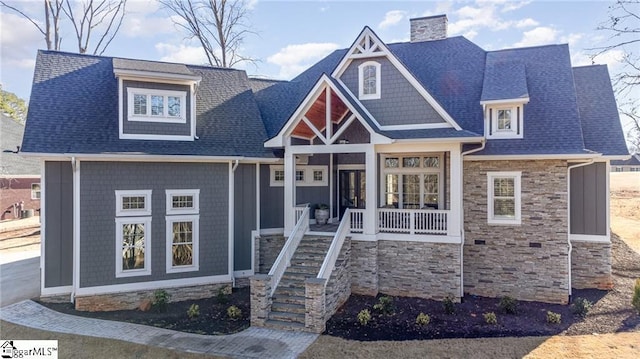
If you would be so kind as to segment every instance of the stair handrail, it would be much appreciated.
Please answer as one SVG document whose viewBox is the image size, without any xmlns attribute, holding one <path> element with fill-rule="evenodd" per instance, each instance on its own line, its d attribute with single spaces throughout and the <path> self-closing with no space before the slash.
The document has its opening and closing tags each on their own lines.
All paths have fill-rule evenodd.
<svg viewBox="0 0 640 359">
<path fill-rule="evenodd" d="M 320 279 L 325 279 L 325 287 L 335 267 L 336 262 L 345 240 L 346 236 L 350 233 L 351 221 L 350 209 L 346 209 L 342 219 L 334 237 L 317 276 Z"/>
<path fill-rule="evenodd" d="M 285 272 L 287 267 L 289 267 L 291 259 L 295 252 L 304 235 L 309 230 L 309 218 L 310 208 L 307 204 L 293 230 L 288 238 L 269 272 L 269 276 L 271 276 L 271 296 L 275 292 L 276 288 Z"/>
</svg>

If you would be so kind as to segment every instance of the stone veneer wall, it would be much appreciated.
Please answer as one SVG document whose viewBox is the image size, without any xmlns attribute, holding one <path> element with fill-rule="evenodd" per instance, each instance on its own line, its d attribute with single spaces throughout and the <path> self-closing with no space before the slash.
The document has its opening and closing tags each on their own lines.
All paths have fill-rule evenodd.
<svg viewBox="0 0 640 359">
<path fill-rule="evenodd" d="M 492 297 L 508 295 L 521 300 L 534 300 L 558 303 L 567 303 L 569 295 L 567 225 L 567 162 L 559 160 L 548 160 L 544 161 L 464 161 L 464 226 L 465 232 L 464 261 L 464 290 L 471 294 Z M 488 225 L 487 220 L 487 171 L 521 171 L 521 225 Z"/>
<path fill-rule="evenodd" d="M 336 311 L 336 310 L 346 302 L 351 294 L 351 268 L 350 264 L 351 258 L 351 238 L 346 237 L 343 246 L 336 262 L 335 267 L 327 284 L 325 295 L 325 320 L 328 320 Z"/>
<path fill-rule="evenodd" d="M 351 283 L 351 292 L 355 294 L 368 295 L 374 296 L 378 294 L 378 241 L 363 241 L 351 240 L 351 257 L 350 261 Z"/>
<path fill-rule="evenodd" d="M 279 235 L 262 235 L 256 238 L 259 242 L 256 248 L 257 253 L 256 258 L 259 262 L 257 268 L 259 273 L 267 274 L 270 271 L 271 267 L 277 258 L 287 239 L 281 234 Z"/>
<path fill-rule="evenodd" d="M 379 291 L 386 294 L 392 295 L 439 299 L 447 297 L 460 298 L 461 271 L 460 244 L 454 244 L 397 241 L 396 241 L 383 240 L 378 242 L 378 271 Z"/>
<path fill-rule="evenodd" d="M 77 296 L 75 299 L 75 309 L 81 311 L 104 311 L 129 310 L 138 308 L 143 301 L 153 299 L 154 290 L 147 290 L 84 296 Z M 206 298 L 216 296 L 221 288 L 227 293 L 231 293 L 231 283 L 220 283 L 214 284 L 182 287 L 163 288 L 170 296 L 170 302 L 173 302 Z"/>
<path fill-rule="evenodd" d="M 571 264 L 572 287 L 578 289 L 588 288 L 609 289 L 613 289 L 612 272 L 611 243 L 592 242 L 580 241 L 572 241 Z"/>
</svg>

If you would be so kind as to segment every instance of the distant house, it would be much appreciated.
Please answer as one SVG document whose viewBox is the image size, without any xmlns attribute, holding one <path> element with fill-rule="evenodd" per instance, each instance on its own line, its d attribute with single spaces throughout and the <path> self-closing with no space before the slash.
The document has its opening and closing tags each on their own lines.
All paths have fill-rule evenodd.
<svg viewBox="0 0 640 359">
<path fill-rule="evenodd" d="M 366 26 L 349 47 L 331 53 L 291 81 L 254 80 L 239 70 L 45 51 L 38 52 L 22 153 L 45 160 L 42 297 L 72 298 L 79 310 L 109 310 L 135 307 L 158 288 L 167 289 L 175 300 L 212 296 L 225 285 L 252 285 L 252 324 L 321 331 L 327 319 L 351 293 L 397 295 L 460 300 L 465 294 L 567 303 L 573 288 L 610 288 L 612 284 L 608 176 L 611 161 L 628 157 L 607 66 L 572 67 L 567 44 L 487 51 L 463 37 L 447 37 L 447 16 L 411 19 L 411 41 L 387 44 Z M 330 224 L 319 224 L 312 209 L 328 207 Z"/>
<path fill-rule="evenodd" d="M 39 215 L 41 190 L 40 177 L 40 163 L 38 159 L 21 157 L 18 153 L 24 130 L 24 126 L 5 115 L 0 113 L 0 145 L 1 149 L 0 156 L 0 220 L 20 218 L 21 210 L 33 212 L 34 215 Z"/>
<path fill-rule="evenodd" d="M 617 160 L 611 161 L 611 172 L 640 172 L 640 154 L 633 154 L 629 159 L 625 160 Z"/>
</svg>

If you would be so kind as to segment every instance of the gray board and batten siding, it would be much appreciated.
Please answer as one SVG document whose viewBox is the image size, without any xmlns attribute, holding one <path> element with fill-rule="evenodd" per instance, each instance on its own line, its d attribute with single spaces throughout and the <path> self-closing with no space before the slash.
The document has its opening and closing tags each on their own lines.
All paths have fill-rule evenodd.
<svg viewBox="0 0 640 359">
<path fill-rule="evenodd" d="M 229 167 L 228 163 L 211 164 L 188 163 L 82 162 L 80 181 L 80 287 L 87 287 L 220 275 L 228 275 L 228 235 Z M 116 243 L 115 224 L 116 190 L 153 190 L 151 203 L 152 217 L 150 238 L 151 256 L 151 274 L 133 277 L 115 278 Z M 166 274 L 166 189 L 199 189 L 199 225 L 199 271 L 176 273 Z"/>
<path fill-rule="evenodd" d="M 236 169 L 234 175 L 234 271 L 241 271 L 250 270 L 252 266 L 251 260 L 252 256 L 252 241 L 251 232 L 256 229 L 256 164 L 240 164 Z"/>
<path fill-rule="evenodd" d="M 270 165 L 262 164 L 264 165 L 260 165 L 260 229 L 277 228 L 284 228 L 284 200 L 284 187 L 275 187 L 270 186 Z"/>
<path fill-rule="evenodd" d="M 362 104 L 382 126 L 394 125 L 427 124 L 441 123 L 446 122 L 425 99 L 418 92 L 389 60 L 385 58 L 376 58 L 375 61 L 381 63 L 381 99 L 360 100 Z M 359 59 L 351 62 L 340 78 L 343 82 L 356 97 L 358 96 L 358 67 L 369 59 Z"/>
<path fill-rule="evenodd" d="M 45 258 L 44 269 L 44 288 L 51 288 L 63 286 L 71 286 L 73 279 L 73 218 L 74 214 L 73 197 L 73 173 L 70 161 L 60 162 L 46 161 L 45 166 L 45 174 L 46 181 L 44 185 L 45 207 L 45 227 L 43 244 Z"/>
<path fill-rule="evenodd" d="M 123 109 L 123 134 L 163 135 L 186 136 L 191 136 L 191 93 L 189 85 L 165 84 L 159 83 L 124 80 L 123 83 L 122 101 Z M 186 92 L 186 123 L 164 123 L 160 120 L 151 122 L 128 121 L 128 96 L 127 91 L 129 87 L 136 88 L 159 90 L 181 91 Z"/>
<path fill-rule="evenodd" d="M 570 234 L 598 235 L 607 235 L 607 210 L 606 201 L 608 189 L 607 184 L 607 176 L 606 165 L 603 161 L 589 165 L 571 169 L 570 190 Z"/>
</svg>

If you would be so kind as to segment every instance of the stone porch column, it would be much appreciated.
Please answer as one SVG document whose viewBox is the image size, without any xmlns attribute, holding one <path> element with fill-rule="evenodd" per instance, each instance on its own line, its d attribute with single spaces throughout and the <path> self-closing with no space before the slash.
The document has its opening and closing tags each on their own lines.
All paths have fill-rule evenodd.
<svg viewBox="0 0 640 359">
<path fill-rule="evenodd" d="M 250 321 L 252 326 L 257 326 L 262 327 L 264 326 L 271 308 L 272 303 L 271 292 L 271 276 L 263 274 L 251 276 L 250 279 L 250 294 L 251 314 Z"/>
</svg>

